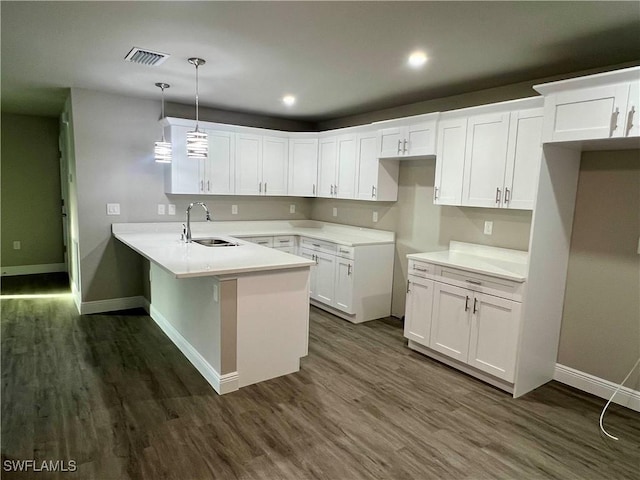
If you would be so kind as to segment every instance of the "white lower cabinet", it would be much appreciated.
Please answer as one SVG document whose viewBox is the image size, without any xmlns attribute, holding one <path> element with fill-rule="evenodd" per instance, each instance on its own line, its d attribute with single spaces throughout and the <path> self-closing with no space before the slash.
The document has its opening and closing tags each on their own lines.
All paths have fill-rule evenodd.
<svg viewBox="0 0 640 480">
<path fill-rule="evenodd" d="M 334 301 L 336 308 L 337 308 L 348 313 L 354 313 L 353 308 L 353 287 L 354 261 L 348 258 L 336 257 L 334 271 L 335 269 L 335 280 Z"/>
<path fill-rule="evenodd" d="M 497 283 L 490 276 L 486 282 L 482 276 L 473 273 L 466 279 L 464 271 L 447 269 L 445 276 L 441 267 L 423 263 L 424 271 L 433 272 L 424 279 L 410 274 L 419 262 L 411 261 L 406 301 L 404 336 L 411 341 L 428 348 L 418 350 L 440 359 L 442 355 L 455 361 L 452 366 L 462 365 L 473 367 L 466 373 L 483 372 L 509 384 L 514 382 L 521 309 L 521 303 L 511 298 L 518 287 L 510 288 L 508 280 Z M 491 291 L 491 295 L 482 291 Z"/>
</svg>

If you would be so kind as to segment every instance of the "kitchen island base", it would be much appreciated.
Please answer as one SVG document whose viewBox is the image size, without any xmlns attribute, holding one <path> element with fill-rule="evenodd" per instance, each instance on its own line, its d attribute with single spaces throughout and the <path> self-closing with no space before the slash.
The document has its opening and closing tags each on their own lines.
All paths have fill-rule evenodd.
<svg viewBox="0 0 640 480">
<path fill-rule="evenodd" d="M 229 275 L 179 278 L 151 262 L 150 276 L 151 284 L 151 317 L 219 394 L 229 393 L 245 386 L 299 371 L 300 358 L 307 355 L 309 311 L 308 297 L 309 285 L 309 267 Z"/>
</svg>

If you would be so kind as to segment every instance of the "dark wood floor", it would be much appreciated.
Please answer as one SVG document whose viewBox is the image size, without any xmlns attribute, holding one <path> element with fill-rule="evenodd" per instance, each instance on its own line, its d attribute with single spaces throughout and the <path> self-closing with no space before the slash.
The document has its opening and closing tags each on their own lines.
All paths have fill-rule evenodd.
<svg viewBox="0 0 640 480">
<path fill-rule="evenodd" d="M 608 430 L 621 438 L 617 443 L 599 434 L 598 417 L 605 401 L 553 382 L 515 401 L 509 395 L 405 348 L 400 321 L 391 318 L 354 326 L 314 308 L 311 312 L 310 350 L 300 372 L 219 397 L 143 311 L 131 311 L 116 315 L 77 316 L 70 298 L 10 299 L 2 301 L 2 466 L 9 460 L 74 460 L 78 466 L 76 473 L 17 473 L 2 471 L 2 478 L 161 479 L 488 479 L 637 479 L 640 466 L 640 415 L 613 404 L 605 420 Z"/>
</svg>

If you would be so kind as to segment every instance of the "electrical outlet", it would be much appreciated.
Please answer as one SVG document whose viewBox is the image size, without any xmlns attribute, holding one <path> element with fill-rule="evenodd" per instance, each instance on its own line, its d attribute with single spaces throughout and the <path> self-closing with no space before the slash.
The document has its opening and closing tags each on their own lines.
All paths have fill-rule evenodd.
<svg viewBox="0 0 640 480">
<path fill-rule="evenodd" d="M 238 213 L 238 205 L 234 205 L 236 204 L 232 205 L 232 213 L 233 215 L 237 215 Z"/>
<path fill-rule="evenodd" d="M 164 204 L 158 204 L 157 209 L 157 214 L 160 215 L 165 215 L 166 211 L 166 208 Z"/>
<path fill-rule="evenodd" d="M 21 248 L 21 242 L 19 241 L 13 241 L 13 249 L 16 250 L 20 250 Z"/>
<path fill-rule="evenodd" d="M 169 204 L 168 207 L 168 215 L 176 215 L 176 208 L 175 204 Z"/>
<path fill-rule="evenodd" d="M 107 211 L 107 215 L 120 215 L 120 204 L 118 203 L 108 203 L 106 207 Z"/>
<path fill-rule="evenodd" d="M 337 207 L 333 207 L 333 213 L 332 213 L 334 217 L 337 217 L 338 213 L 337 211 Z"/>
<path fill-rule="evenodd" d="M 294 214 L 296 210 L 296 205 L 294 204 L 290 204 L 289 211 L 290 214 Z"/>
<path fill-rule="evenodd" d="M 493 222 L 491 221 L 485 221 L 484 224 L 484 234 L 487 235 L 492 235 L 493 226 Z"/>
<path fill-rule="evenodd" d="M 376 211 L 374 211 L 372 217 L 372 221 L 375 222 L 373 223 L 378 222 L 378 212 Z"/>
</svg>

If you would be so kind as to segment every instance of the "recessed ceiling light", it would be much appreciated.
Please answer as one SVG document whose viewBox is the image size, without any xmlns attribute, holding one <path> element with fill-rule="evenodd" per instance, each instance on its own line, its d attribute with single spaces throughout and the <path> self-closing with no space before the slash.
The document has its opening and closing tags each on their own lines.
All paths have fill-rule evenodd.
<svg viewBox="0 0 640 480">
<path fill-rule="evenodd" d="M 411 67 L 415 68 L 419 68 L 423 66 L 427 62 L 427 58 L 426 54 L 422 51 L 415 51 L 410 54 L 408 59 L 408 63 Z"/>
<path fill-rule="evenodd" d="M 286 95 L 282 98 L 282 102 L 287 106 L 290 107 L 294 105 L 296 101 L 296 97 L 292 95 Z"/>
</svg>

